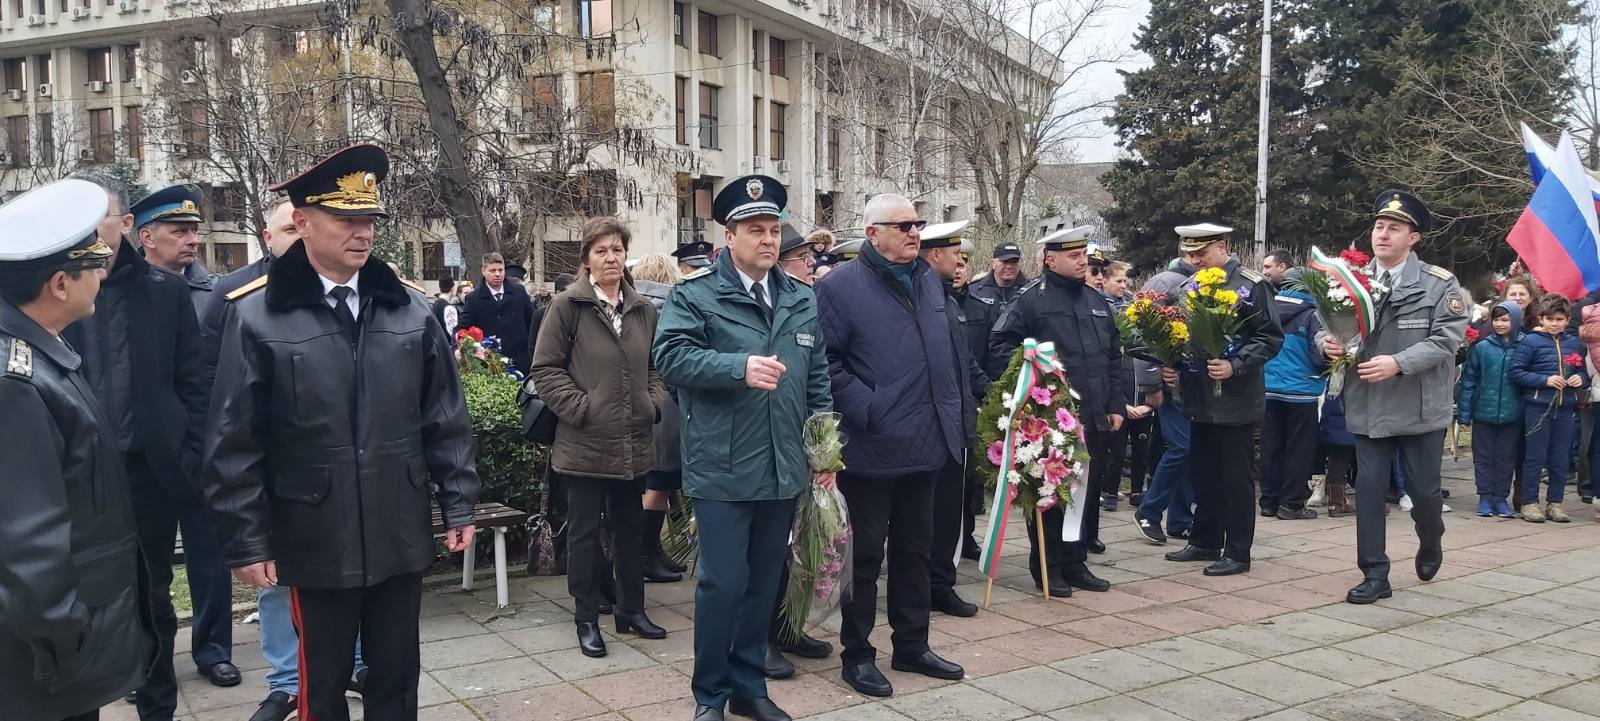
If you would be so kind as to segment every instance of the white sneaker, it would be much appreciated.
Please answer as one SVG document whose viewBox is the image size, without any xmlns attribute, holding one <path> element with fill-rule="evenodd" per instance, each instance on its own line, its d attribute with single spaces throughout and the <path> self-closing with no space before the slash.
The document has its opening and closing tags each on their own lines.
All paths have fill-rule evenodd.
<svg viewBox="0 0 1600 721">
<path fill-rule="evenodd" d="M 1414 505 L 1408 494 L 1402 496 L 1399 502 L 1400 509 L 1405 512 L 1409 512 L 1413 509 Z"/>
<path fill-rule="evenodd" d="M 1324 495 L 1325 481 L 1321 476 L 1314 476 L 1311 481 L 1313 491 L 1312 492 L 1306 503 L 1306 507 L 1326 507 Z"/>
<path fill-rule="evenodd" d="M 1447 504 L 1441 504 L 1441 513 L 1447 513 L 1452 512 L 1453 509 Z"/>
</svg>

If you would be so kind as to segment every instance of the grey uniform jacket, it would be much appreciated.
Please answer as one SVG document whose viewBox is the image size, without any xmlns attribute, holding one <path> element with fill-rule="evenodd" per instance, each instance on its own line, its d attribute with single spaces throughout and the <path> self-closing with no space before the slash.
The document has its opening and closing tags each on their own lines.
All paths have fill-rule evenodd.
<svg viewBox="0 0 1600 721">
<path fill-rule="evenodd" d="M 1360 354 L 1364 361 L 1380 355 L 1391 355 L 1400 363 L 1401 375 L 1375 384 L 1361 381 L 1354 365 L 1346 370 L 1343 395 L 1349 432 L 1368 437 L 1415 435 L 1448 428 L 1452 418 L 1455 355 L 1463 340 L 1468 318 L 1468 303 L 1464 292 L 1451 272 L 1423 262 L 1413 252 L 1387 295 L 1379 301 L 1376 323 Z M 1377 275 L 1376 266 L 1369 266 L 1366 272 Z M 1327 333 L 1318 334 L 1318 345 Z"/>
</svg>

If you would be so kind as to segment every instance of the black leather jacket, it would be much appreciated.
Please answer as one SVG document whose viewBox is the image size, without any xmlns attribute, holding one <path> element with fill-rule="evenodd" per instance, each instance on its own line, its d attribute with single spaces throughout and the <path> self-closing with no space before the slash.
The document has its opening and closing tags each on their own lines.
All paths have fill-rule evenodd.
<svg viewBox="0 0 1600 721">
<path fill-rule="evenodd" d="M 1053 342 L 1071 387 L 1080 394 L 1079 414 L 1089 430 L 1110 431 L 1107 415 L 1125 415 L 1123 388 L 1132 383 L 1122 362 L 1120 337 L 1111 315 L 1113 311 L 1103 295 L 1080 280 L 1073 280 L 1047 270 L 1022 290 L 1006 309 L 990 337 L 989 367 L 999 369 L 995 376 L 1000 375 L 1009 363 L 1013 351 L 1027 338 Z"/>
<path fill-rule="evenodd" d="M 0 719 L 58 719 L 86 712 L 116 700 L 142 684 L 156 649 L 146 583 L 121 455 L 112 432 L 87 383 L 77 373 L 80 357 L 9 303 L 0 300 L 0 455 L 5 463 L 0 488 L 0 614 Z"/>
<path fill-rule="evenodd" d="M 344 334 L 302 245 L 298 243 L 272 264 L 264 279 L 236 290 L 225 309 L 204 460 L 207 497 L 218 523 L 228 564 L 233 568 L 274 559 L 282 584 L 315 588 L 355 588 L 423 570 L 435 559 L 430 520 L 431 502 L 437 498 L 448 528 L 469 525 L 479 489 L 472 436 L 461 385 L 445 335 L 423 294 L 399 280 L 383 262 L 371 258 L 357 276 L 360 330 L 355 344 Z"/>
</svg>

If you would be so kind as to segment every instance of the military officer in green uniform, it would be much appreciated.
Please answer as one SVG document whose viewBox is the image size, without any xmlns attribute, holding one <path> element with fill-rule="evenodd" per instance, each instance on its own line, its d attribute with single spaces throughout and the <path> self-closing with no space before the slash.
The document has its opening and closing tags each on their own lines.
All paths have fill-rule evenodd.
<svg viewBox="0 0 1600 721">
<path fill-rule="evenodd" d="M 774 604 L 797 498 L 813 480 L 801 444 L 803 423 L 811 414 L 833 410 L 828 369 L 814 292 L 777 269 L 786 189 L 772 177 L 754 175 L 733 179 L 715 198 L 714 219 L 725 228 L 726 246 L 710 267 L 691 275 L 673 289 L 661 313 L 653 353 L 654 365 L 667 384 L 677 390 L 682 418 L 681 438 L 685 494 L 694 499 L 702 546 L 695 606 L 693 693 L 696 701 L 695 721 L 722 721 L 724 710 L 763 721 L 787 721 L 790 717 L 768 699 L 764 669 L 770 610 Z M 818 476 L 816 482 L 828 487 L 835 481 L 832 473 Z"/>
<path fill-rule="evenodd" d="M 1364 270 L 1387 290 L 1378 299 L 1376 323 L 1366 339 L 1358 363 L 1346 369 L 1343 395 L 1346 421 L 1357 445 L 1357 557 L 1365 580 L 1347 593 L 1349 603 L 1369 604 L 1392 595 L 1386 551 L 1385 502 L 1394 455 L 1399 452 L 1413 506 L 1411 513 L 1419 540 L 1414 570 L 1422 581 L 1432 580 L 1442 564 L 1443 504 L 1440 481 L 1443 440 L 1452 419 L 1454 358 L 1466 331 L 1468 304 L 1465 294 L 1451 272 L 1420 260 L 1413 249 L 1431 226 L 1431 214 L 1421 200 L 1404 190 L 1386 190 L 1376 198 L 1371 239 L 1374 261 Z M 1343 355 L 1343 347 L 1324 332 L 1322 347 L 1330 359 Z"/>
</svg>

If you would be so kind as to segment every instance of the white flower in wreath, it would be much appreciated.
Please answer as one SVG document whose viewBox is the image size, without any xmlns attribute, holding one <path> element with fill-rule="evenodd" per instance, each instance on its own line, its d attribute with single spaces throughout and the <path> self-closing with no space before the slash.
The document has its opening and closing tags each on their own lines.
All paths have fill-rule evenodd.
<svg viewBox="0 0 1600 721">
<path fill-rule="evenodd" d="M 1081 461 L 1079 462 L 1075 462 L 1071 469 L 1071 473 L 1073 477 L 1081 477 L 1084 471 L 1084 467 Z"/>
<path fill-rule="evenodd" d="M 1348 292 L 1341 286 L 1336 285 L 1328 289 L 1328 297 L 1334 300 L 1344 302 L 1350 299 Z"/>
<path fill-rule="evenodd" d="M 1013 395 L 1007 394 L 1002 401 L 1002 406 L 1007 410 L 1013 411 L 1016 409 L 1018 402 L 1018 397 Z"/>
<path fill-rule="evenodd" d="M 1009 415 L 1002 415 L 997 420 L 997 427 L 1002 432 L 1009 431 L 1011 420 Z"/>
<path fill-rule="evenodd" d="M 1051 446 L 1059 448 L 1065 446 L 1066 442 L 1066 438 L 1064 434 L 1059 431 L 1052 430 L 1049 435 Z"/>
</svg>

